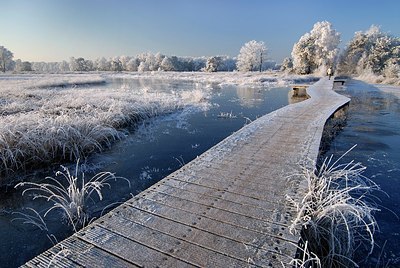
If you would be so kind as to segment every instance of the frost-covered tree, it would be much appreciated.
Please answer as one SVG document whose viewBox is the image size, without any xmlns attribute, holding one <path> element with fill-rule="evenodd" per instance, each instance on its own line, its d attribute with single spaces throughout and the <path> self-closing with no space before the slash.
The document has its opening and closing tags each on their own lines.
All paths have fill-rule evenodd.
<svg viewBox="0 0 400 268">
<path fill-rule="evenodd" d="M 383 71 L 383 75 L 387 78 L 400 78 L 400 68 L 399 63 L 395 63 L 394 61 L 389 61 L 385 67 Z"/>
<path fill-rule="evenodd" d="M 220 63 L 217 71 L 225 71 L 223 72 L 232 71 L 236 69 L 236 67 L 237 62 L 236 58 L 232 58 L 228 56 L 220 56 Z M 265 65 L 264 66 L 265 68 Z"/>
<path fill-rule="evenodd" d="M 121 72 L 123 70 L 122 63 L 118 57 L 114 57 L 116 58 L 112 59 L 111 64 L 111 70 L 115 72 Z"/>
<path fill-rule="evenodd" d="M 58 68 L 60 72 L 69 72 L 70 70 L 68 62 L 64 61 L 63 61 L 58 64 Z"/>
<path fill-rule="evenodd" d="M 168 57 L 164 57 L 160 65 L 160 69 L 163 71 L 176 71 L 177 59 L 177 57 L 173 56 L 174 57 L 170 57 L 166 56 Z"/>
<path fill-rule="evenodd" d="M 324 70 L 329 66 L 334 65 L 339 51 L 338 46 L 340 42 L 340 34 L 334 28 L 333 30 L 331 22 L 324 21 L 315 23 L 312 30 L 301 37 L 298 42 L 294 44 L 292 52 L 293 66 L 296 73 L 303 74 L 307 74 L 315 72 L 317 69 Z"/>
<path fill-rule="evenodd" d="M 201 71 L 204 67 L 205 69 L 207 58 L 205 57 L 195 57 L 197 58 L 193 58 L 193 70 L 191 71 Z M 233 68 L 230 66 L 232 68 L 231 70 L 235 69 L 236 67 L 236 62 L 234 62 Z"/>
<path fill-rule="evenodd" d="M 14 68 L 13 54 L 13 53 L 3 46 L 0 46 L 0 68 L 4 74 L 7 70 L 12 70 L 13 66 Z"/>
<path fill-rule="evenodd" d="M 293 62 L 291 58 L 287 57 L 283 60 L 283 61 L 281 65 L 280 70 L 281 71 L 289 73 L 293 71 Z"/>
<path fill-rule="evenodd" d="M 164 55 L 159 52 L 155 54 L 155 61 L 156 63 L 154 67 L 155 70 L 161 70 L 160 66 L 162 62 L 162 61 L 165 57 L 165 55 Z"/>
<path fill-rule="evenodd" d="M 207 72 L 217 72 L 222 60 L 221 57 L 215 56 L 208 58 L 206 63 L 205 70 Z"/>
<path fill-rule="evenodd" d="M 90 60 L 85 60 L 85 59 L 81 57 L 76 59 L 73 57 L 71 57 L 70 60 L 69 66 L 71 71 L 81 72 L 86 71 L 91 71 L 94 69 L 94 65 L 92 61 Z"/>
<path fill-rule="evenodd" d="M 138 72 L 143 72 L 150 71 L 150 69 L 148 63 L 146 61 L 142 61 L 138 67 Z"/>
<path fill-rule="evenodd" d="M 132 58 L 127 62 L 126 66 L 126 70 L 129 71 L 134 72 L 138 71 L 138 64 L 139 66 L 138 59 L 136 58 Z"/>
<path fill-rule="evenodd" d="M 345 49 L 340 58 L 339 63 L 339 72 L 347 74 L 352 74 L 373 73 L 377 75 L 386 73 L 388 74 L 395 71 L 395 66 L 400 64 L 400 39 L 381 32 L 379 27 L 372 25 L 366 32 L 356 32 L 354 36 Z"/>
<path fill-rule="evenodd" d="M 246 43 L 240 50 L 240 52 L 237 58 L 237 69 L 240 71 L 262 71 L 263 61 L 265 61 L 267 53 L 267 49 L 263 41 L 259 42 L 253 40 Z"/>
<path fill-rule="evenodd" d="M 94 62 L 94 69 L 98 71 L 110 71 L 111 69 L 111 61 L 108 61 L 106 58 L 102 57 L 97 59 Z"/>
<path fill-rule="evenodd" d="M 15 62 L 15 66 L 14 71 L 19 72 L 28 72 L 32 71 L 32 64 L 30 62 L 26 61 L 22 61 L 19 59 L 18 58 Z"/>
<path fill-rule="evenodd" d="M 125 71 L 127 71 L 128 68 L 127 67 L 129 60 L 130 62 L 131 57 L 127 56 L 120 56 L 118 60 L 121 62 L 121 67 L 122 69 L 120 70 Z"/>
</svg>

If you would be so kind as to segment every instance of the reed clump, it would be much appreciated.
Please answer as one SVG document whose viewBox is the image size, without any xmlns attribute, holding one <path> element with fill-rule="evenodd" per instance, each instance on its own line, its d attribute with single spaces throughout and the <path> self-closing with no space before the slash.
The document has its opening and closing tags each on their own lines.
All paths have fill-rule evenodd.
<svg viewBox="0 0 400 268">
<path fill-rule="evenodd" d="M 68 168 L 61 166 L 62 170 L 56 172 L 55 177 L 46 177 L 47 182 L 43 183 L 27 182 L 21 182 L 14 187 L 24 187 L 22 194 L 33 193 L 33 200 L 38 199 L 43 199 L 53 204 L 43 213 L 45 218 L 51 211 L 56 210 L 60 211 L 65 222 L 72 226 L 75 232 L 82 227 L 86 225 L 90 222 L 91 218 L 89 211 L 89 203 L 96 195 L 99 200 L 103 199 L 102 191 L 104 187 L 111 187 L 109 182 L 113 180 L 122 179 L 126 181 L 130 188 L 130 183 L 126 178 L 116 177 L 113 173 L 107 172 L 101 172 L 86 180 L 84 173 L 79 174 L 79 162 L 77 162 L 75 172 L 71 173 Z"/>
<path fill-rule="evenodd" d="M 374 233 L 377 228 L 377 223 L 372 213 L 377 210 L 372 193 L 380 188 L 362 174 L 366 168 L 360 163 L 352 162 L 344 164 L 337 163 L 343 156 L 333 163 L 332 157 L 325 159 L 319 170 L 315 169 L 304 168 L 301 177 L 307 181 L 307 187 L 303 196 L 296 199 L 288 197 L 289 202 L 296 208 L 296 215 L 291 226 L 291 231 L 300 233 L 301 239 L 299 244 L 298 263 L 308 265 L 297 267 L 359 267 L 353 260 L 355 252 L 362 248 L 371 253 L 374 247 Z M 304 251 L 312 260 L 305 258 Z"/>
</svg>

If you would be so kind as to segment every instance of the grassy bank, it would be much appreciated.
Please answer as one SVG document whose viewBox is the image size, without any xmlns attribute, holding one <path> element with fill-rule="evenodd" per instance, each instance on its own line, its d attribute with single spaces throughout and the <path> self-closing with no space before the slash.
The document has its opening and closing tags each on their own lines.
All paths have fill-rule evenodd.
<svg viewBox="0 0 400 268">
<path fill-rule="evenodd" d="M 107 89 L 100 87 L 53 87 L 55 85 L 59 85 L 60 81 L 56 79 L 47 81 L 52 87 L 47 87 L 41 82 L 39 87 L 31 87 L 30 83 L 14 77 L 13 83 L 6 83 L 3 79 L 0 85 L 0 172 L 3 183 L 5 177 L 16 170 L 75 160 L 103 150 L 108 147 L 115 141 L 123 138 L 126 134 L 126 128 L 132 126 L 145 119 L 159 115 L 194 106 L 203 108 L 207 106 L 207 93 L 198 89 L 191 89 L 187 91 L 170 93 L 150 92 L 145 89 L 118 88 L 112 89 Z"/>
</svg>

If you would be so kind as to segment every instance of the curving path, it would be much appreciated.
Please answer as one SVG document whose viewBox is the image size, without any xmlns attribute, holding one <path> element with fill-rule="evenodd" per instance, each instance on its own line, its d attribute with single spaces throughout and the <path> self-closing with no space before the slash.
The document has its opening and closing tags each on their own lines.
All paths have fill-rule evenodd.
<svg viewBox="0 0 400 268">
<path fill-rule="evenodd" d="M 288 211 L 285 199 L 286 195 L 295 196 L 301 186 L 299 181 L 288 179 L 288 175 L 298 173 L 302 164 L 310 163 L 307 159 L 316 161 L 325 121 L 340 108 L 348 103 L 349 99 L 333 92 L 333 80 L 323 79 L 306 89 L 310 99 L 299 103 L 287 106 L 258 119 L 227 138 L 188 164 L 96 221 L 94 223 L 25 264 L 26 267 L 47 267 L 49 264 L 62 267 L 78 266 L 95 267 L 275 267 L 286 266 L 294 256 L 298 237 L 290 234 L 288 228 L 292 216 Z"/>
</svg>

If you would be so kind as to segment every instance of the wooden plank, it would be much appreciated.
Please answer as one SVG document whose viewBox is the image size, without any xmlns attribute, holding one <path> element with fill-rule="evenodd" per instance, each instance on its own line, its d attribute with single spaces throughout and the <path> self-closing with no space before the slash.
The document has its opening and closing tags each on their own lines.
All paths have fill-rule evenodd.
<svg viewBox="0 0 400 268">
<path fill-rule="evenodd" d="M 63 241 L 61 245 L 57 246 L 52 249 L 52 253 L 60 255 L 59 262 L 68 259 L 84 267 L 89 263 L 91 267 L 99 267 L 97 268 L 106 267 L 140 267 L 140 265 L 125 261 L 125 260 L 114 255 L 82 240 L 75 236 L 70 238 Z"/>
<path fill-rule="evenodd" d="M 205 195 L 213 197 L 218 197 L 224 200 L 240 204 L 244 206 L 250 207 L 267 211 L 272 211 L 276 209 L 281 209 L 287 206 L 283 203 L 273 203 L 251 196 L 247 196 L 235 193 L 230 192 L 226 190 L 213 188 L 202 185 L 197 184 L 190 182 L 184 182 L 172 179 L 168 180 L 163 180 L 163 182 L 154 186 L 150 189 L 154 190 L 163 185 L 177 188 L 182 189 L 189 192 L 193 192 L 198 194 Z"/>
<path fill-rule="evenodd" d="M 220 190 L 223 190 L 231 192 L 235 194 L 256 198 L 274 204 L 278 203 L 282 203 L 278 200 L 284 199 L 285 193 L 281 191 L 277 192 L 276 190 L 268 189 L 251 189 L 243 188 L 242 185 L 235 185 L 235 179 L 229 181 L 219 180 L 215 180 L 205 175 L 201 175 L 201 177 L 196 177 L 195 183 L 204 186 Z M 193 177 L 188 178 L 182 177 L 178 177 L 182 182 L 186 182 L 186 180 L 190 180 L 194 183 Z M 276 198 L 271 199 L 267 193 L 272 193 L 271 196 L 275 196 Z M 178 180 L 177 176 L 172 178 Z M 277 197 L 280 196 L 280 198 Z"/>
<path fill-rule="evenodd" d="M 276 231 L 282 227 L 282 225 L 279 225 L 273 221 L 266 221 L 253 218 L 247 216 L 242 214 L 219 208 L 217 204 L 218 202 L 218 198 L 207 205 L 205 205 L 181 198 L 168 195 L 161 193 L 155 192 L 153 193 L 148 193 L 145 198 L 173 207 L 189 212 L 191 211 L 196 212 L 200 212 L 205 215 L 209 218 L 220 220 L 222 222 L 228 223 L 243 228 L 257 232 L 261 234 L 265 234 L 278 237 L 281 232 Z M 271 217 L 277 217 L 276 214 L 281 214 L 281 211 L 273 211 Z M 207 208 L 214 208 L 211 210 Z"/>
<path fill-rule="evenodd" d="M 181 181 L 173 180 L 168 180 L 165 184 L 161 184 L 156 187 L 152 187 L 151 190 L 155 191 L 181 195 L 182 198 L 194 200 L 204 201 L 213 199 L 217 198 L 228 206 L 239 206 L 243 210 L 255 210 L 259 214 L 268 213 L 278 208 L 285 208 L 284 204 L 273 204 L 265 202 L 258 205 L 256 205 L 250 202 L 247 202 L 249 198 L 241 195 L 233 194 L 230 196 L 234 195 L 234 197 L 226 197 L 227 191 L 211 188 L 205 187 L 201 185 L 190 183 L 184 183 L 183 185 Z"/>
<path fill-rule="evenodd" d="M 259 247 L 259 244 L 254 244 L 261 236 L 266 235 L 272 240 L 283 240 L 280 242 L 285 242 L 296 243 L 297 241 L 292 235 L 284 233 L 281 226 L 273 224 L 265 226 L 265 230 L 261 231 L 254 230 L 238 225 L 241 224 L 235 221 L 227 222 L 225 218 L 218 214 L 224 212 L 211 206 L 203 206 L 203 210 L 188 211 L 181 207 L 179 208 L 144 198 L 142 198 L 137 201 L 129 201 L 128 204 L 136 208 L 159 216 L 165 218 L 202 229 L 202 230 L 212 232 L 218 235 L 234 240 Z"/>
<path fill-rule="evenodd" d="M 152 191 L 160 195 L 165 195 L 166 199 L 172 198 L 176 198 L 180 200 L 185 200 L 189 202 L 193 202 L 208 206 L 212 203 L 214 204 L 213 207 L 223 210 L 230 211 L 230 212 L 240 214 L 246 217 L 273 223 L 276 220 L 271 217 L 278 209 L 277 208 L 268 210 L 262 209 L 258 209 L 234 202 L 231 202 L 223 199 L 223 194 L 214 197 L 195 193 L 196 192 L 190 192 L 184 189 L 184 190 L 163 185 L 162 187 L 156 189 Z M 284 210 L 285 207 L 281 206 L 280 209 Z"/>
<path fill-rule="evenodd" d="M 90 264 L 90 267 L 140 267 L 139 265 L 135 265 L 126 261 L 98 248 L 91 244 L 85 242 L 74 236 L 68 238 L 61 243 L 49 249 L 49 250 L 35 258 L 30 263 L 36 264 L 31 267 L 84 267 Z"/>
<path fill-rule="evenodd" d="M 175 258 L 167 252 L 161 252 L 153 247 L 155 243 L 159 243 L 164 242 L 162 237 L 156 237 L 145 229 L 137 226 L 131 230 L 129 228 L 123 230 L 127 233 L 117 233 L 113 230 L 109 230 L 97 224 L 85 229 L 76 234 L 79 238 L 104 250 L 115 256 L 140 266 L 149 267 L 196 267 L 196 266 Z M 171 244 L 165 243 L 165 250 L 173 245 Z M 137 235 L 136 240 L 131 238 L 133 238 L 133 234 Z M 112 217 L 107 216 L 110 221 Z"/>
<path fill-rule="evenodd" d="M 112 211 L 119 216 L 139 224 L 144 224 L 150 228 L 184 241 L 200 246 L 242 261 L 247 263 L 251 258 L 253 264 L 261 266 L 265 265 L 265 260 L 256 257 L 257 255 L 266 254 L 283 254 L 281 250 L 277 247 L 273 248 L 259 248 L 214 234 L 200 229 L 194 226 L 184 224 L 161 217 L 154 214 L 131 207 L 126 207 L 128 208 Z"/>
<path fill-rule="evenodd" d="M 175 259 L 200 267 L 242 267 L 247 264 L 247 262 L 227 256 L 218 252 L 182 240 L 148 227 L 147 224 L 138 224 L 125 218 L 120 217 L 116 214 L 112 214 L 107 221 L 100 223 L 101 227 L 90 231 L 95 232 L 97 236 L 102 236 L 102 232 L 111 231 L 122 237 L 135 241 L 169 255 Z M 146 222 L 153 220 L 149 219 Z M 176 264 L 173 265 L 175 268 Z"/>
</svg>

